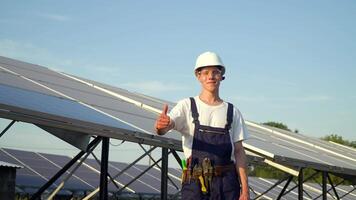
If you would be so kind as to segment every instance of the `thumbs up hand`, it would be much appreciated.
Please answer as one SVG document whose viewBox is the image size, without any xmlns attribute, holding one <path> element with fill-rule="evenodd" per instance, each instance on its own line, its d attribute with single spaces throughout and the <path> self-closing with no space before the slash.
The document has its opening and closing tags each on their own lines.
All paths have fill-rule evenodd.
<svg viewBox="0 0 356 200">
<path fill-rule="evenodd" d="M 166 103 L 163 108 L 162 112 L 157 119 L 155 123 L 155 126 L 156 132 L 158 135 L 162 135 L 166 133 L 170 128 L 171 122 L 170 118 L 167 114 L 168 109 L 168 105 Z"/>
</svg>

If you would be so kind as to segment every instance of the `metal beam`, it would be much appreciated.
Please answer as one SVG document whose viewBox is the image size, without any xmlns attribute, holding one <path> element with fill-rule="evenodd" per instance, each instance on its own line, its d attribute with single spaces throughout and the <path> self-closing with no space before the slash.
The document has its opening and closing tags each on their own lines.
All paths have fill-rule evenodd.
<svg viewBox="0 0 356 200">
<path fill-rule="evenodd" d="M 167 190 L 167 186 L 168 162 L 168 149 L 166 148 L 162 148 L 162 156 L 161 179 L 161 200 L 167 200 L 167 194 L 168 194 Z"/>
<path fill-rule="evenodd" d="M 17 121 L 14 120 L 11 122 L 10 123 L 0 134 L 0 139 L 6 131 Z"/>
<path fill-rule="evenodd" d="M 281 191 L 278 197 L 277 196 L 277 200 L 281 199 L 281 198 L 283 195 L 288 186 L 293 178 L 292 174 L 291 177 L 290 175 L 285 185 Z"/>
<path fill-rule="evenodd" d="M 182 161 L 179 156 L 175 150 L 171 149 L 171 151 L 173 155 L 177 161 L 178 163 L 181 167 L 183 170 Z"/>
<path fill-rule="evenodd" d="M 330 177 L 328 173 L 327 176 L 327 177 L 330 184 L 331 185 L 337 199 L 338 200 L 340 199 L 336 190 Z"/>
<path fill-rule="evenodd" d="M 41 194 L 50 186 L 63 174 L 71 167 L 74 166 L 72 165 L 78 161 L 86 152 L 85 151 L 81 151 L 70 161 L 59 171 L 46 183 L 29 199 L 31 200 L 35 200 L 40 199 Z M 101 138 L 102 137 L 96 137 L 88 146 L 89 149 L 93 147 L 96 143 L 100 142 Z"/>
<path fill-rule="evenodd" d="M 303 200 L 303 178 L 304 180 L 303 173 L 303 168 L 300 168 L 300 170 L 298 178 L 298 200 Z"/>
<path fill-rule="evenodd" d="M 354 188 L 350 190 L 350 191 L 346 193 L 342 196 L 340 197 L 341 199 L 346 196 L 350 194 L 354 191 L 356 190 L 356 189 L 355 185 Z"/>
<path fill-rule="evenodd" d="M 299 177 L 299 171 L 285 165 L 281 165 L 281 164 L 274 162 L 273 161 L 268 159 L 264 159 L 264 162 L 271 166 L 276 168 L 280 170 L 290 174 L 297 177 L 298 175 Z"/>
<path fill-rule="evenodd" d="M 101 162 L 100 181 L 100 187 L 99 196 L 99 200 L 107 200 L 108 198 L 108 190 L 107 186 L 108 180 L 107 182 L 108 166 L 109 148 L 109 142 L 110 138 L 106 137 L 103 137 L 102 142 L 102 147 Z"/>
<path fill-rule="evenodd" d="M 322 174 L 322 198 L 323 200 L 327 200 L 327 172 L 323 171 L 321 172 Z"/>
</svg>

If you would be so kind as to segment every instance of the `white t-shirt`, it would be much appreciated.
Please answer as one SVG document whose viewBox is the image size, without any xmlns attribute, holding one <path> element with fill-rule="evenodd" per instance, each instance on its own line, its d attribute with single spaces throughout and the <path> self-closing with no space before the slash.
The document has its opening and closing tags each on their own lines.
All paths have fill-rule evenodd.
<svg viewBox="0 0 356 200">
<path fill-rule="evenodd" d="M 175 123 L 174 131 L 175 130 L 179 131 L 182 135 L 183 152 L 186 158 L 190 157 L 192 153 L 192 147 L 194 135 L 194 126 L 191 109 L 191 103 L 189 97 L 178 102 L 176 106 L 170 111 L 169 116 Z M 201 125 L 224 128 L 227 122 L 227 115 L 228 103 L 224 102 L 218 105 L 214 106 L 209 105 L 200 100 L 199 96 L 194 97 L 199 115 L 199 121 Z M 233 143 L 247 139 L 248 135 L 248 131 L 245 125 L 244 120 L 239 110 L 234 106 L 233 113 L 233 121 L 231 125 L 230 135 L 232 146 L 231 160 L 235 161 L 234 151 L 234 147 Z"/>
</svg>

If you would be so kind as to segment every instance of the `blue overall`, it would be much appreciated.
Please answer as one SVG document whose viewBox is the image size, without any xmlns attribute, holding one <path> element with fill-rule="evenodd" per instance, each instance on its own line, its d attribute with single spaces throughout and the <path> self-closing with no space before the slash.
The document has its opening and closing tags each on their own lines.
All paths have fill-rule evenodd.
<svg viewBox="0 0 356 200">
<path fill-rule="evenodd" d="M 224 166 L 234 164 L 231 159 L 232 145 L 229 132 L 233 117 L 233 105 L 228 102 L 227 121 L 225 128 L 212 127 L 208 126 L 200 125 L 199 116 L 194 98 L 190 98 L 192 115 L 195 126 L 191 160 L 188 167 L 191 169 L 197 164 L 201 164 L 204 158 L 209 158 L 213 166 Z M 236 171 L 237 170 L 230 170 L 220 176 L 213 176 L 210 191 L 206 194 L 202 194 L 199 180 L 195 180 L 183 183 L 182 188 L 182 200 L 197 200 L 201 199 L 218 200 L 235 200 L 239 198 L 240 192 L 240 185 Z"/>
</svg>

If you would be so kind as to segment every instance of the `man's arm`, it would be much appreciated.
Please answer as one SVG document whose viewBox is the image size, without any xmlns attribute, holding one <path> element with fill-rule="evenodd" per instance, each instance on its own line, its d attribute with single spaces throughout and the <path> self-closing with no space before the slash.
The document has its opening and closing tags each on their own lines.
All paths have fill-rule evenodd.
<svg viewBox="0 0 356 200">
<path fill-rule="evenodd" d="M 163 135 L 173 128 L 174 128 L 174 121 L 170 119 L 170 118 L 167 114 L 168 109 L 168 105 L 165 104 L 161 114 L 160 114 L 155 123 L 155 130 L 158 135 Z"/>
<path fill-rule="evenodd" d="M 239 176 L 241 184 L 241 189 L 240 200 L 248 200 L 249 198 L 248 175 L 247 177 L 246 155 L 241 141 L 239 141 L 234 143 L 234 152 L 236 163 L 236 170 Z"/>
</svg>

